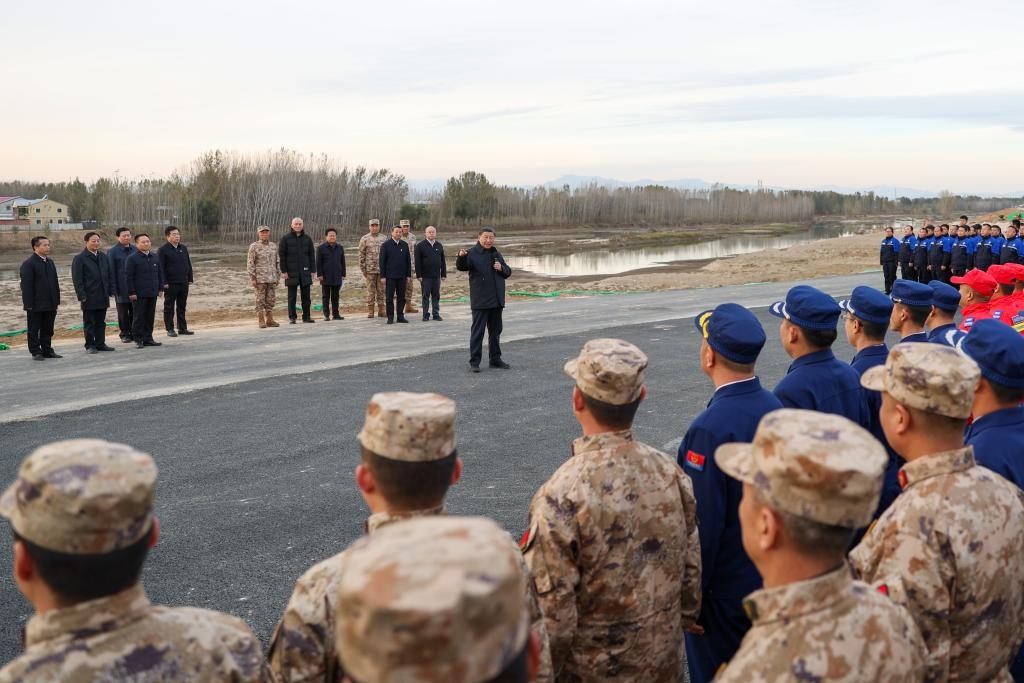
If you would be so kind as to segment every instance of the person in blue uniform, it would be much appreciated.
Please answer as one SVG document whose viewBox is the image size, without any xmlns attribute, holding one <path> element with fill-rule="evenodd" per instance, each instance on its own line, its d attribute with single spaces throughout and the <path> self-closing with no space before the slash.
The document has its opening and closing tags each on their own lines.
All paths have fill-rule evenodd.
<svg viewBox="0 0 1024 683">
<path fill-rule="evenodd" d="M 916 271 L 918 281 L 927 283 L 931 278 L 928 268 L 928 255 L 930 248 L 932 238 L 928 236 L 925 226 L 918 229 L 917 237 L 912 257 L 915 273 Z"/>
<path fill-rule="evenodd" d="M 894 283 L 891 299 L 894 304 L 890 321 L 890 328 L 901 337 L 900 342 L 927 342 L 927 336 L 924 327 L 931 310 L 931 302 L 933 291 L 929 285 L 900 279 Z"/>
<path fill-rule="evenodd" d="M 912 226 L 906 225 L 903 229 L 903 235 L 900 240 L 900 244 L 898 254 L 898 260 L 900 267 L 900 274 L 903 279 L 917 280 L 919 277 L 915 268 L 913 256 L 916 248 L 917 239 L 914 233 Z"/>
<path fill-rule="evenodd" d="M 785 377 L 776 385 L 774 392 L 785 407 L 813 410 L 841 415 L 868 429 L 870 421 L 858 374 L 854 369 L 834 356 L 831 347 L 838 335 L 837 330 L 840 308 L 833 298 L 824 292 L 807 285 L 798 285 L 788 291 L 785 301 L 776 302 L 769 307 L 770 314 L 782 318 L 779 330 L 780 340 L 785 351 L 793 360 Z"/>
<path fill-rule="evenodd" d="M 678 462 L 691 479 L 697 504 L 702 566 L 702 604 L 696 627 L 684 635 L 691 682 L 702 683 L 712 680 L 720 666 L 732 659 L 750 625 L 741 600 L 762 585 L 761 577 L 743 549 L 738 510 L 743 488 L 741 483 L 720 471 L 714 459 L 715 450 L 723 443 L 752 441 L 759 421 L 767 413 L 783 407 L 781 402 L 761 385 L 755 373 L 756 360 L 766 341 L 766 335 L 756 316 L 739 304 L 725 303 L 694 318 L 702 340 L 699 355 L 701 369 L 715 385 L 715 391 L 707 407 L 691 424 L 679 447 Z"/>
<path fill-rule="evenodd" d="M 849 299 L 841 300 L 838 305 L 843 312 L 844 330 L 848 341 L 857 351 L 850 364 L 860 376 L 871 367 L 884 364 L 888 354 L 885 338 L 889 325 L 894 304 L 891 299 L 881 292 L 865 285 L 854 289 Z M 881 426 L 880 418 L 881 396 L 879 392 L 862 388 L 869 413 L 870 422 L 868 429 L 875 438 L 885 446 L 889 459 L 884 478 L 881 496 L 874 518 L 880 516 L 900 492 L 898 473 L 904 462 L 889 445 Z M 855 546 L 864 532 L 859 531 L 854 542 Z"/>
<path fill-rule="evenodd" d="M 1024 408 L 1020 405 L 1024 398 L 1024 338 L 1012 328 L 996 320 L 986 319 L 977 322 L 963 340 L 961 350 L 978 364 L 981 373 L 972 408 L 973 421 L 966 430 L 965 444 L 973 447 L 977 463 L 994 471 L 1019 487 L 1024 489 Z M 1014 681 L 1024 681 L 1024 648 L 1021 648 L 1011 665 L 1010 672 Z"/>
<path fill-rule="evenodd" d="M 947 277 L 949 252 L 947 248 L 947 239 L 940 234 L 934 237 L 929 241 L 928 252 L 928 263 L 929 281 L 933 280 L 948 281 Z M 951 241 L 948 246 L 951 247 Z"/>
<path fill-rule="evenodd" d="M 955 317 L 960 301 L 960 292 L 954 286 L 935 281 L 928 284 L 932 290 L 931 311 L 925 323 L 928 330 L 927 341 L 957 348 L 965 333 L 959 330 L 955 322 Z"/>
<path fill-rule="evenodd" d="M 979 235 L 976 241 L 975 250 L 975 262 L 974 267 L 984 271 L 997 260 L 997 253 L 993 249 L 993 238 L 991 234 L 991 226 L 988 224 L 982 224 Z"/>
<path fill-rule="evenodd" d="M 957 276 L 962 277 L 966 272 L 974 267 L 975 253 L 975 244 L 973 238 L 969 237 L 967 228 L 964 226 L 957 227 L 957 235 L 952 244 L 949 271 L 952 276 Z"/>
<path fill-rule="evenodd" d="M 1013 225 L 1009 225 L 1004 229 L 999 254 L 999 263 L 1003 264 L 1020 262 L 1021 242 Z"/>
<path fill-rule="evenodd" d="M 884 228 L 884 236 L 880 248 L 880 264 L 882 268 L 885 293 L 889 295 L 892 285 L 896 278 L 898 262 L 898 257 L 901 246 L 900 242 L 895 238 L 891 227 Z"/>
</svg>

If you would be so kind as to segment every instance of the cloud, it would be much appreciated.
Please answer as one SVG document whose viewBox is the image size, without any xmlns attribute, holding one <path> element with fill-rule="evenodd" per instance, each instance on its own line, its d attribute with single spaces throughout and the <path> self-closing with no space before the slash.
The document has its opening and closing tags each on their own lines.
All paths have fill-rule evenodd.
<svg viewBox="0 0 1024 683">
<path fill-rule="evenodd" d="M 485 111 L 467 115 L 446 117 L 438 125 L 445 126 L 457 126 L 468 125 L 498 118 L 503 118 L 521 116 L 538 112 L 552 109 L 552 106 L 528 106 Z"/>
</svg>

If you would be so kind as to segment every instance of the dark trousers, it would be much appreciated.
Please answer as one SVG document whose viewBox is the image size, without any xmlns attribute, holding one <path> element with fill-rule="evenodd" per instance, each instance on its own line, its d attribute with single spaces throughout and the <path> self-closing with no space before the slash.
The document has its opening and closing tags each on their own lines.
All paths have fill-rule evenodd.
<svg viewBox="0 0 1024 683">
<path fill-rule="evenodd" d="M 42 354 L 53 353 L 52 340 L 56 315 L 56 311 L 33 312 L 29 311 L 27 315 L 27 334 L 29 350 L 33 356 Z"/>
<path fill-rule="evenodd" d="M 99 309 L 83 309 L 83 331 L 85 339 L 85 348 L 97 348 L 105 345 L 106 308 Z"/>
<path fill-rule="evenodd" d="M 750 625 L 743 611 L 740 600 L 728 601 L 705 597 L 701 606 L 701 624 L 705 627 L 706 635 L 700 636 L 689 633 L 685 633 L 685 646 L 690 679 L 694 683 L 709 683 L 714 677 L 720 666 L 732 659 Z"/>
<path fill-rule="evenodd" d="M 329 318 L 329 313 L 336 317 L 340 317 L 339 306 L 340 291 L 341 285 L 321 285 L 322 293 L 322 311 L 325 318 Z"/>
<path fill-rule="evenodd" d="M 882 267 L 884 279 L 884 290 L 886 294 L 890 294 L 892 287 L 897 275 L 897 264 L 894 260 L 893 262 L 887 262 L 882 264 Z"/>
<path fill-rule="evenodd" d="M 153 341 L 153 331 L 157 299 L 156 297 L 148 298 L 138 297 L 134 303 L 132 336 L 135 342 Z"/>
<path fill-rule="evenodd" d="M 470 341 L 470 365 L 479 365 L 482 353 L 482 344 L 485 328 L 488 334 L 489 348 L 489 359 L 491 363 L 501 360 L 500 336 L 502 329 L 502 308 L 491 308 L 489 309 L 472 309 L 472 319 Z"/>
<path fill-rule="evenodd" d="M 189 289 L 189 283 L 169 283 L 164 293 L 163 315 L 165 327 L 168 331 L 174 329 L 175 316 L 177 320 L 177 327 L 179 331 L 187 330 L 185 314 Z"/>
<path fill-rule="evenodd" d="M 394 316 L 396 309 L 400 320 L 404 317 L 404 313 L 406 300 L 406 288 L 407 282 L 406 278 L 387 278 L 385 294 L 386 300 L 386 315 L 388 320 L 394 320 Z M 397 309 L 394 301 L 397 297 Z"/>
<path fill-rule="evenodd" d="M 297 290 L 301 290 L 301 303 L 304 320 L 311 319 L 311 313 L 310 284 L 302 284 L 298 285 L 288 285 L 288 313 L 289 319 L 293 320 L 297 318 L 296 308 Z"/>
<path fill-rule="evenodd" d="M 960 277 L 966 274 L 967 270 L 966 266 L 955 265 L 957 266 L 950 266 L 949 272 L 951 277 L 956 276 Z"/>
<path fill-rule="evenodd" d="M 900 263 L 901 274 L 900 277 L 907 280 L 914 281 L 918 281 L 919 275 L 917 271 L 911 263 Z"/>
<path fill-rule="evenodd" d="M 118 318 L 119 334 L 122 339 L 131 339 L 133 334 L 133 303 L 130 302 L 116 304 Z"/>
<path fill-rule="evenodd" d="M 931 270 L 928 271 L 928 276 L 927 281 L 929 282 L 934 280 L 945 281 L 944 275 L 946 271 L 943 271 L 939 265 L 933 265 Z"/>
<path fill-rule="evenodd" d="M 422 305 L 423 318 L 428 318 L 428 311 L 431 310 L 434 317 L 439 317 L 440 278 L 431 278 L 423 277 L 421 281 Z"/>
</svg>

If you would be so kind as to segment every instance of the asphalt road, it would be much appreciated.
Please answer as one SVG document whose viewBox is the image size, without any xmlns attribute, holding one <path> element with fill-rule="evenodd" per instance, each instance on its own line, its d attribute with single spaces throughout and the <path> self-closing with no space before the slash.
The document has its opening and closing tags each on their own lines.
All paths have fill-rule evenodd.
<svg viewBox="0 0 1024 683">
<path fill-rule="evenodd" d="M 699 340 L 691 316 L 726 300 L 754 306 L 769 336 L 758 370 L 764 384 L 771 388 L 789 367 L 777 340 L 777 321 L 762 308 L 785 293 L 785 283 L 703 290 L 513 303 L 506 312 L 504 355 L 515 369 L 467 372 L 468 310 L 442 310 L 446 321 L 389 327 L 365 319 L 268 330 L 232 329 L 206 332 L 156 348 L 87 356 L 72 343 L 58 348 L 67 358 L 34 364 L 24 351 L 4 354 L 0 361 L 3 384 L 0 424 L 0 484 L 14 480 L 20 460 L 43 442 L 74 437 L 98 437 L 129 443 L 154 455 L 160 469 L 157 505 L 163 533 L 147 564 L 143 581 L 154 602 L 213 608 L 241 616 L 265 642 L 289 597 L 295 579 L 310 565 L 341 550 L 361 534 L 366 511 L 351 477 L 359 458 L 358 433 L 367 400 L 374 392 L 392 390 L 437 391 L 457 401 L 459 453 L 465 464 L 463 478 L 448 494 L 451 513 L 490 515 L 516 536 L 523 530 L 532 493 L 568 457 L 570 440 L 579 434 L 569 402 L 571 384 L 560 368 L 590 337 L 611 336 L 633 341 L 649 355 L 648 396 L 637 418 L 638 439 L 671 449 L 710 396 L 711 386 L 695 364 Z M 12 582 L 9 551 L 0 551 L 0 662 L 19 652 L 21 628 L 32 612 Z M 856 284 L 876 284 L 877 274 L 824 279 L 815 283 L 835 295 L 847 294 Z M 848 361 L 853 351 L 840 339 L 836 354 Z"/>
</svg>

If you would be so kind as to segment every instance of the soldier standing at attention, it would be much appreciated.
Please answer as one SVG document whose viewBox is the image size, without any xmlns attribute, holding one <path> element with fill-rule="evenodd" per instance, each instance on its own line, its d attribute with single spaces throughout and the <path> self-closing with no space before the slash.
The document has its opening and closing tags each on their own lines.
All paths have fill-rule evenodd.
<svg viewBox="0 0 1024 683">
<path fill-rule="evenodd" d="M 993 263 L 998 261 L 998 254 L 994 255 L 992 242 L 991 227 L 988 223 L 982 224 L 979 238 L 976 244 L 975 255 L 975 267 L 981 270 L 986 271 Z"/>
<path fill-rule="evenodd" d="M 931 279 L 930 272 L 928 268 L 929 263 L 928 256 L 930 249 L 930 243 L 932 238 L 928 236 L 925 226 L 918 229 L 917 238 L 913 253 L 913 258 L 914 270 L 917 275 L 917 280 L 923 283 L 928 283 Z"/>
<path fill-rule="evenodd" d="M 955 349 L 935 344 L 899 344 L 893 348 L 884 366 L 870 369 L 861 379 L 866 388 L 882 392 L 882 423 L 889 443 L 908 462 L 900 471 L 901 494 L 849 555 L 854 572 L 909 610 L 920 628 L 927 647 L 928 681 L 1010 681 L 1007 668 L 1024 635 L 1024 591 L 1024 493 L 1000 476 L 976 464 L 972 447 L 964 445 L 964 431 L 977 388 L 980 373 L 976 363 Z"/>
<path fill-rule="evenodd" d="M 276 244 L 270 242 L 270 228 L 266 226 L 258 226 L 258 240 L 250 245 L 247 254 L 247 271 L 255 293 L 259 328 L 280 326 L 272 317 L 276 297 L 276 287 L 281 276 L 279 255 Z"/>
<path fill-rule="evenodd" d="M 531 504 L 529 527 L 521 543 L 538 591 L 551 640 L 551 651 L 556 681 L 638 681 L 666 683 L 680 680 L 683 656 L 682 631 L 692 626 L 700 610 L 700 551 L 692 483 L 670 456 L 635 440 L 632 430 L 633 417 L 645 394 L 644 377 L 648 359 L 637 347 L 619 339 L 596 339 L 586 342 L 578 357 L 565 364 L 565 372 L 577 382 L 572 392 L 573 413 L 585 434 L 572 443 L 572 455 L 536 493 Z"/>
<path fill-rule="evenodd" d="M 950 271 L 951 276 L 962 276 L 969 270 L 974 267 L 975 251 L 975 246 L 973 238 L 969 237 L 968 230 L 964 225 L 957 228 L 957 234 L 952 244 L 951 250 Z"/>
<path fill-rule="evenodd" d="M 537 681 L 540 656 L 536 634 L 529 632 L 529 614 L 522 594 L 529 579 L 506 532 L 487 518 L 429 517 L 394 525 L 354 544 L 346 553 L 345 570 L 337 589 L 336 645 L 345 679 L 362 683 L 427 682 L 464 683 Z"/>
<path fill-rule="evenodd" d="M 380 221 L 372 218 L 369 222 L 369 232 L 360 239 L 358 246 L 359 267 L 365 280 L 367 288 L 368 319 L 375 317 L 375 309 L 377 317 L 384 317 L 385 313 L 384 292 L 384 287 L 380 280 L 379 259 L 380 249 L 387 238 L 380 233 Z"/>
<path fill-rule="evenodd" d="M 884 231 L 884 237 L 881 243 L 880 254 L 880 262 L 883 272 L 884 287 L 886 295 L 890 293 L 892 285 L 896 278 L 897 274 L 898 257 L 901 250 L 901 242 L 895 238 L 891 227 L 886 227 Z"/>
<path fill-rule="evenodd" d="M 412 519 L 445 515 L 444 499 L 449 487 L 460 479 L 463 464 L 456 451 L 455 403 L 449 398 L 436 394 L 389 392 L 374 395 L 368 404 L 363 428 L 358 437 L 362 445 L 361 463 L 356 468 L 355 481 L 371 513 L 365 525 L 367 535 L 372 538 L 384 530 L 403 525 Z M 272 636 L 269 651 L 270 666 L 282 681 L 335 681 L 338 671 L 335 626 L 338 607 L 338 587 L 345 574 L 350 550 L 344 550 L 309 569 L 297 582 L 287 607 Z M 552 680 L 547 631 L 533 587 L 530 581 L 520 592 L 520 600 L 529 605 L 540 648 L 542 680 Z M 505 545 L 515 549 L 512 539 L 505 534 Z M 424 542 L 436 540 L 428 536 Z"/>
<path fill-rule="evenodd" d="M 788 291 L 785 301 L 774 302 L 768 310 L 772 315 L 782 318 L 779 333 L 783 348 L 793 360 L 786 375 L 777 385 L 774 392 L 784 406 L 838 414 L 866 427 L 870 424 L 867 407 L 856 370 L 834 356 L 831 347 L 838 336 L 837 325 L 841 310 L 833 298 L 824 292 L 806 285 L 798 285 Z"/>
<path fill-rule="evenodd" d="M 304 223 L 301 218 L 296 217 L 292 219 L 290 232 L 283 237 L 278 245 L 281 269 L 288 291 L 288 314 L 290 324 L 296 324 L 297 317 L 296 306 L 297 294 L 301 293 L 302 319 L 303 323 L 312 323 L 310 291 L 316 265 L 316 258 L 312 239 L 304 231 Z"/>
<path fill-rule="evenodd" d="M 1020 262 L 1020 253 L 1022 249 L 1021 243 L 1018 237 L 1016 226 L 1012 224 L 1003 229 L 1003 238 L 1000 245 L 999 260 L 999 264 L 1016 263 Z"/>
<path fill-rule="evenodd" d="M 698 683 L 712 680 L 719 667 L 731 659 L 751 624 L 740 603 L 745 596 L 761 587 L 761 577 L 743 550 L 737 511 L 742 494 L 742 485 L 721 471 L 714 461 L 714 450 L 724 442 L 752 440 L 758 423 L 765 414 L 782 407 L 778 399 L 762 387 L 755 373 L 755 362 L 766 341 L 766 335 L 757 317 L 739 304 L 727 303 L 697 316 L 694 322 L 702 338 L 699 357 L 701 370 L 713 381 L 715 391 L 707 407 L 691 424 L 679 447 L 677 461 L 691 479 L 696 500 L 701 556 L 702 595 L 700 615 L 694 628 L 685 633 L 686 652 L 691 681 Z"/>
<path fill-rule="evenodd" d="M 947 284 L 936 281 L 928 284 L 933 291 L 931 303 L 931 311 L 926 321 L 926 326 L 928 330 L 927 341 L 957 348 L 959 342 L 965 334 L 958 330 L 954 320 L 960 301 L 960 294 L 957 289 Z"/>
<path fill-rule="evenodd" d="M 919 276 L 914 266 L 914 259 L 913 257 L 917 242 L 912 226 L 906 225 L 903 230 L 903 235 L 900 241 L 900 245 L 898 255 L 898 259 L 900 266 L 901 276 L 903 279 L 918 280 Z"/>
<path fill-rule="evenodd" d="M 931 304 L 933 293 L 932 287 L 923 283 L 901 280 L 897 280 L 890 297 L 893 304 L 891 318 L 889 326 L 895 332 L 901 336 L 901 342 L 927 342 L 927 335 L 924 326 L 931 312 Z"/>
<path fill-rule="evenodd" d="M 415 265 L 415 258 L 417 239 L 415 235 L 410 232 L 411 225 L 409 220 L 401 219 L 399 225 L 402 232 L 402 240 L 405 241 L 409 248 L 410 260 L 410 268 L 411 278 L 418 277 Z M 419 310 L 414 308 L 412 294 L 407 290 L 405 313 L 417 313 Z"/>
<path fill-rule="evenodd" d="M 965 332 L 969 331 L 972 325 L 979 320 L 991 318 L 989 302 L 998 285 L 994 278 L 988 273 L 973 268 L 963 277 L 952 278 L 951 283 L 959 287 L 961 297 L 960 304 L 962 311 L 962 319 L 960 329 Z"/>
<path fill-rule="evenodd" d="M 54 442 L 38 448 L 22 463 L 17 479 L 0 498 L 0 515 L 10 521 L 14 536 L 12 571 L 17 586 L 36 611 L 25 628 L 23 653 L 0 670 L 0 681 L 43 682 L 68 681 L 272 681 L 258 640 L 240 619 L 211 610 L 152 606 L 139 580 L 147 553 L 157 542 L 160 526 L 153 512 L 157 469 L 151 457 L 124 445 L 93 439 Z"/>
<path fill-rule="evenodd" d="M 921 634 L 908 613 L 864 583 L 854 580 L 844 557 L 856 530 L 870 521 L 878 503 L 886 457 L 880 445 L 869 433 L 841 416 L 789 409 L 772 412 L 761 421 L 752 443 L 724 444 L 714 456 L 723 471 L 743 482 L 743 497 L 739 510 L 744 546 L 764 580 L 764 589 L 749 595 L 743 603 L 753 623 L 737 654 L 716 680 L 723 683 L 783 683 L 803 681 L 902 683 L 923 680 L 924 648 Z"/>
</svg>

